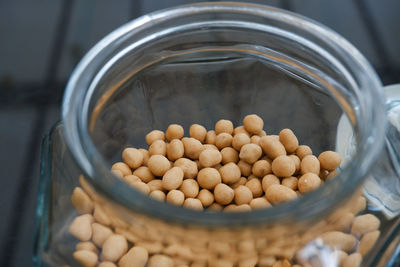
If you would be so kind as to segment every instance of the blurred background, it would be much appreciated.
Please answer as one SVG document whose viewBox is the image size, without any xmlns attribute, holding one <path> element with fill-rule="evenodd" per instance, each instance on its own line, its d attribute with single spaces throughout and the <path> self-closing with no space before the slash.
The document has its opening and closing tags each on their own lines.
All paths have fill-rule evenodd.
<svg viewBox="0 0 400 267">
<path fill-rule="evenodd" d="M 65 85 L 75 66 L 87 51 L 104 36 L 121 25 L 143 14 L 172 6 L 199 1 L 179 0 L 39 0 L 0 0 L 0 162 L 0 266 L 33 266 L 31 261 L 34 236 L 34 226 L 37 186 L 39 179 L 41 139 L 54 123 L 60 119 L 60 108 Z M 296 12 L 316 20 L 332 28 L 353 43 L 368 59 L 375 68 L 385 85 L 396 83 L 400 83 L 400 1 L 394 0 L 302 0 L 259 0 L 250 2 L 266 4 Z"/>
</svg>

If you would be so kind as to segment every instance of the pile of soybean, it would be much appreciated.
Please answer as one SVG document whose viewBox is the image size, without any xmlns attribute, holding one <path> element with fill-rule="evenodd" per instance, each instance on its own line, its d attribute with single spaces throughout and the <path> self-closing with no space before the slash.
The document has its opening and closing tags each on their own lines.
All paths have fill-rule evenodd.
<svg viewBox="0 0 400 267">
<path fill-rule="evenodd" d="M 326 151 L 316 157 L 308 145 L 299 145 L 298 139 L 291 129 L 282 129 L 278 135 L 269 135 L 263 130 L 264 122 L 259 116 L 252 114 L 244 117 L 242 125 L 235 128 L 231 121 L 222 119 L 217 122 L 214 130 L 208 130 L 200 124 L 192 124 L 189 129 L 189 137 L 184 137 L 184 128 L 177 124 L 170 124 L 166 131 L 154 130 L 147 134 L 145 138 L 149 149 L 127 147 L 122 151 L 122 161 L 115 163 L 112 167 L 112 172 L 128 184 L 155 199 L 191 209 L 200 210 L 206 209 L 212 211 L 249 211 L 253 209 L 266 208 L 284 202 L 293 200 L 302 195 L 318 188 L 323 182 L 336 176 L 341 160 L 339 154 L 333 151 Z"/>
</svg>

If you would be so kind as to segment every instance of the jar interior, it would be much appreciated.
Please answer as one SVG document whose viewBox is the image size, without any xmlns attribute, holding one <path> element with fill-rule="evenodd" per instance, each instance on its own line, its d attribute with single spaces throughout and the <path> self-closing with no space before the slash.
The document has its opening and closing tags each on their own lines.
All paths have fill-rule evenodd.
<svg viewBox="0 0 400 267">
<path fill-rule="evenodd" d="M 357 107 L 357 93 L 345 67 L 333 59 L 327 51 L 295 35 L 270 27 L 260 29 L 258 24 L 252 25 L 225 21 L 218 24 L 210 24 L 205 28 L 197 24 L 181 26 L 160 34 L 144 44 L 133 44 L 116 54 L 101 70 L 91 85 L 93 94 L 88 97 L 88 125 L 92 140 L 109 165 L 121 159 L 121 152 L 126 147 L 146 148 L 145 135 L 153 129 L 165 130 L 171 122 L 183 125 L 187 136 L 189 127 L 193 123 L 203 124 L 207 129 L 213 129 L 216 122 L 220 119 L 229 119 L 238 127 L 246 114 L 256 113 L 264 119 L 266 134 L 278 134 L 282 128 L 291 128 L 298 137 L 301 144 L 308 144 L 316 155 L 326 150 L 335 150 L 337 125 L 342 112 L 347 113 L 352 123 L 356 127 Z"/>
</svg>

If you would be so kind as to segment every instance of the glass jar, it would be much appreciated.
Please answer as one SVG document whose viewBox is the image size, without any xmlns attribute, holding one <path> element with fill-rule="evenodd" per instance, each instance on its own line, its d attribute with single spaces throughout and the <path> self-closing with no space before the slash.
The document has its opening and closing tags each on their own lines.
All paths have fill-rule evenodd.
<svg viewBox="0 0 400 267">
<path fill-rule="evenodd" d="M 287 11 L 253 4 L 220 2 L 188 5 L 148 14 L 124 25 L 107 36 L 89 51 L 76 68 L 67 85 L 62 108 L 62 122 L 54 126 L 43 142 L 41 181 L 39 196 L 36 253 L 34 260 L 38 266 L 79 266 L 72 256 L 78 241 L 67 232 L 71 222 L 78 215 L 71 203 L 71 196 L 75 187 L 82 187 L 94 203 L 95 208 L 105 216 L 103 223 L 133 244 L 147 247 L 151 254 L 165 254 L 174 259 L 176 266 L 207 263 L 212 266 L 270 266 L 277 264 L 299 263 L 303 266 L 340 266 L 336 257 L 332 256 L 318 237 L 323 233 L 335 231 L 348 231 L 354 217 L 358 212 L 373 213 L 381 220 L 380 237 L 372 251 L 364 256 L 362 266 L 382 266 L 387 263 L 398 243 L 399 221 L 398 211 L 386 216 L 385 207 L 396 207 L 399 190 L 386 185 L 384 181 L 398 181 L 397 175 L 385 176 L 395 166 L 386 167 L 395 162 L 390 155 L 380 166 L 373 166 L 381 156 L 384 143 L 395 145 L 391 140 L 398 134 L 396 129 L 385 140 L 386 111 L 381 82 L 365 58 L 347 41 L 323 25 Z M 231 120 L 235 125 L 239 125 L 243 116 L 254 112 L 263 117 L 267 134 L 277 134 L 281 128 L 292 128 L 302 144 L 310 145 L 316 155 L 325 150 L 338 150 L 345 159 L 339 175 L 317 190 L 294 201 L 278 205 L 274 208 L 235 213 L 194 211 L 154 200 L 129 186 L 110 172 L 111 165 L 120 160 L 122 150 L 128 146 L 146 148 L 144 136 L 153 129 L 165 130 L 170 123 L 182 124 L 186 130 L 193 123 L 200 123 L 210 130 L 220 118 Z M 382 194 L 390 192 L 394 198 L 377 208 L 378 201 L 369 201 L 368 209 L 364 211 L 365 198 L 360 196 L 364 180 L 378 167 L 380 171 L 377 186 Z M 357 253 L 357 244 L 345 251 Z"/>
</svg>

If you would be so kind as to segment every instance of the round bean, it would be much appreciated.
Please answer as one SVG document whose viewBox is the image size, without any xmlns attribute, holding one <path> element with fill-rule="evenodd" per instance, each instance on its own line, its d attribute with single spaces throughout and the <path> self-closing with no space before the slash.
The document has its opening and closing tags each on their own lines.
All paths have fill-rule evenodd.
<svg viewBox="0 0 400 267">
<path fill-rule="evenodd" d="M 207 132 L 207 131 L 202 125 L 196 124 L 192 124 L 189 129 L 189 133 L 190 137 L 192 137 L 198 140 L 203 143 L 205 139 Z"/>
<path fill-rule="evenodd" d="M 143 267 L 145 266 L 148 260 L 148 252 L 145 248 L 138 246 L 134 246 L 123 256 L 121 258 L 117 264 L 121 267 L 133 267 L 131 266 Z"/>
<path fill-rule="evenodd" d="M 243 124 L 246 131 L 253 134 L 257 134 L 261 132 L 264 126 L 264 123 L 262 119 L 258 116 L 254 114 L 250 114 L 250 115 L 245 116 L 243 120 Z"/>
<path fill-rule="evenodd" d="M 301 160 L 305 157 L 309 155 L 312 155 L 312 151 L 310 147 L 306 145 L 301 145 L 299 146 L 298 146 L 295 153 L 296 153 L 296 154 L 300 159 Z"/>
<path fill-rule="evenodd" d="M 298 187 L 300 192 L 302 193 L 306 193 L 314 190 L 318 188 L 321 184 L 321 180 L 318 175 L 317 175 L 313 173 L 306 173 L 299 178 L 298 183 Z"/>
<path fill-rule="evenodd" d="M 266 197 L 269 202 L 273 204 L 277 204 L 293 200 L 297 198 L 297 195 L 295 191 L 285 186 L 276 184 L 271 184 L 267 189 L 265 193 Z"/>
<path fill-rule="evenodd" d="M 205 143 L 207 144 L 211 144 L 215 145 L 216 138 L 216 134 L 214 130 L 211 130 L 207 132 L 205 139 Z"/>
<path fill-rule="evenodd" d="M 200 153 L 199 158 L 200 165 L 203 167 L 211 167 L 216 165 L 220 163 L 222 159 L 221 151 L 220 153 L 218 150 L 210 149 L 205 149 Z"/>
<path fill-rule="evenodd" d="M 173 139 L 172 141 L 167 144 L 166 152 L 167 154 L 167 158 L 172 161 L 174 161 L 178 159 L 183 157 L 184 153 L 184 146 L 181 140 L 177 139 Z"/>
<path fill-rule="evenodd" d="M 242 176 L 247 176 L 251 175 L 252 167 L 250 164 L 242 160 L 239 160 L 239 162 L 237 164 L 241 172 Z"/>
<path fill-rule="evenodd" d="M 148 195 L 151 197 L 155 199 L 163 202 L 164 200 L 165 202 L 166 197 L 165 193 L 163 191 L 159 190 L 155 190 L 153 191 Z"/>
<path fill-rule="evenodd" d="M 225 132 L 223 132 L 219 134 L 216 136 L 215 146 L 216 145 L 219 150 L 223 149 L 223 148 L 231 146 L 233 138 L 232 135 L 229 134 Z"/>
<path fill-rule="evenodd" d="M 269 175 L 264 176 L 262 180 L 262 187 L 264 192 L 266 192 L 269 186 L 270 186 L 274 184 L 280 185 L 280 181 L 279 178 L 272 174 L 267 174 Z"/>
<path fill-rule="evenodd" d="M 132 148 L 127 148 L 123 150 L 122 154 L 122 158 L 123 160 L 130 168 L 135 169 L 139 167 L 143 164 L 143 155 L 138 149 Z"/>
<path fill-rule="evenodd" d="M 171 166 L 169 161 L 165 156 L 159 155 L 153 155 L 149 158 L 148 163 L 148 167 L 152 173 L 156 176 L 162 176 L 169 170 Z M 137 176 L 141 177 L 138 175 L 137 175 Z"/>
<path fill-rule="evenodd" d="M 123 176 L 129 175 L 133 173 L 132 172 L 130 168 L 126 163 L 122 162 L 118 162 L 114 164 L 113 163 L 111 170 L 118 170 L 122 172 Z"/>
<path fill-rule="evenodd" d="M 260 198 L 256 198 L 252 199 L 250 203 L 249 202 L 250 207 L 254 210 L 255 209 L 259 209 L 264 208 L 271 207 L 271 205 L 267 200 L 267 199 L 263 197 L 258 197 Z"/>
<path fill-rule="evenodd" d="M 198 140 L 194 138 L 188 138 L 186 137 L 182 139 L 182 140 L 184 147 L 184 152 L 185 156 L 193 160 L 198 159 L 200 154 L 203 150 L 204 149 L 202 143 Z"/>
<path fill-rule="evenodd" d="M 94 209 L 94 205 L 92 201 L 88 195 L 79 187 L 75 187 L 72 194 L 71 199 L 73 205 L 76 210 L 79 214 L 87 214 L 92 213 L 93 209 Z"/>
<path fill-rule="evenodd" d="M 149 168 L 145 166 L 142 166 L 138 168 L 133 172 L 133 176 L 134 175 L 140 178 L 140 180 L 146 183 L 151 181 L 151 180 L 155 179 L 154 175 L 153 174 Z"/>
<path fill-rule="evenodd" d="M 221 176 L 219 172 L 216 169 L 212 168 L 204 168 L 200 170 L 197 177 L 198 182 L 201 187 L 207 189 L 214 189 L 214 188 L 216 185 L 221 183 Z"/>
<path fill-rule="evenodd" d="M 239 158 L 250 164 L 252 164 L 258 160 L 261 156 L 262 155 L 262 151 L 261 147 L 255 144 L 246 144 L 242 146 L 242 147 L 239 154 Z"/>
<path fill-rule="evenodd" d="M 235 134 L 232 140 L 232 147 L 238 151 L 240 151 L 241 147 L 246 144 L 249 144 L 250 142 L 250 136 L 249 138 L 248 134 L 242 133 L 237 133 L 239 134 Z"/>
<path fill-rule="evenodd" d="M 92 251 L 84 250 L 78 250 L 73 253 L 73 258 L 84 267 L 92 267 L 96 266 L 98 259 L 98 255 Z"/>
<path fill-rule="evenodd" d="M 177 160 L 176 160 L 174 164 L 174 167 L 179 167 L 183 170 L 185 179 L 195 179 L 198 174 L 198 169 L 197 164 L 193 161 L 189 159 L 185 158 L 181 158 Z"/>
<path fill-rule="evenodd" d="M 182 192 L 178 190 L 173 190 L 169 191 L 166 197 L 166 201 L 171 204 L 181 206 L 184 202 L 185 197 L 183 193 L 184 192 Z"/>
<path fill-rule="evenodd" d="M 253 195 L 251 190 L 247 187 L 243 185 L 239 185 L 238 187 L 234 189 L 234 200 L 237 205 L 245 204 L 249 204 L 253 199 Z"/>
<path fill-rule="evenodd" d="M 339 167 L 340 163 L 341 163 L 341 159 L 340 155 L 336 152 L 332 151 L 325 151 L 318 156 L 318 159 L 320 163 L 322 168 L 327 170 L 332 171 Z"/>
<path fill-rule="evenodd" d="M 293 175 L 294 174 L 296 169 L 294 161 L 289 157 L 285 155 L 283 155 L 275 158 L 272 163 L 271 168 L 273 173 L 278 177 L 289 177 Z"/>
<path fill-rule="evenodd" d="M 256 179 L 252 179 L 247 181 L 245 185 L 245 186 L 249 188 L 252 193 L 254 198 L 262 196 L 263 192 L 262 185 L 259 179 L 257 177 Z"/>
<path fill-rule="evenodd" d="M 233 123 L 231 121 L 227 120 L 219 120 L 215 125 L 215 131 L 218 136 L 221 133 L 226 133 L 230 135 L 233 133 Z"/>
<path fill-rule="evenodd" d="M 284 146 L 283 145 L 278 139 L 273 136 L 264 136 L 260 138 L 259 144 L 263 151 L 269 158 L 274 159 L 280 156 L 286 155 L 286 151 Z"/>
<path fill-rule="evenodd" d="M 186 198 L 183 204 L 183 207 L 195 210 L 199 210 L 199 211 L 203 210 L 203 206 L 200 200 L 195 198 Z"/>
<path fill-rule="evenodd" d="M 217 203 L 222 205 L 226 205 L 232 202 L 232 201 L 234 197 L 234 193 L 233 189 L 226 185 L 227 184 L 220 183 L 216 185 L 214 191 L 214 196 Z"/>
<path fill-rule="evenodd" d="M 174 139 L 181 139 L 184 135 L 184 131 L 183 127 L 177 124 L 173 124 L 169 125 L 166 131 L 165 136 L 168 141 L 172 141 Z"/>
<path fill-rule="evenodd" d="M 179 167 L 174 167 L 170 169 L 163 175 L 162 181 L 162 185 L 164 189 L 169 191 L 174 189 L 178 189 L 181 185 L 183 181 L 184 174 L 182 169 Z"/>
<path fill-rule="evenodd" d="M 207 207 L 214 203 L 214 196 L 210 191 L 206 189 L 201 189 L 197 196 L 197 197 L 201 202 L 204 207 Z"/>
<path fill-rule="evenodd" d="M 351 233 L 356 236 L 358 237 L 369 232 L 371 232 L 379 229 L 380 224 L 380 220 L 375 216 L 371 214 L 366 214 L 364 215 L 360 215 L 354 218 L 354 220 L 351 229 Z"/>
<path fill-rule="evenodd" d="M 186 198 L 195 198 L 199 193 L 199 186 L 196 180 L 192 179 L 185 179 L 179 189 L 183 192 Z"/>
<path fill-rule="evenodd" d="M 109 228 L 98 223 L 94 223 L 91 225 L 92 229 L 92 240 L 98 247 L 102 247 L 105 240 L 113 234 L 113 233 L 110 228 Z"/>
<path fill-rule="evenodd" d="M 279 134 L 279 140 L 283 145 L 288 153 L 292 153 L 295 152 L 299 144 L 297 137 L 295 135 L 292 130 L 288 129 L 283 129 Z"/>
<path fill-rule="evenodd" d="M 148 262 L 148 263 L 147 267 L 174 267 L 174 261 L 169 257 L 165 255 L 157 254 L 152 256 L 151 256 Z"/>
<path fill-rule="evenodd" d="M 223 166 L 218 170 L 221 176 L 223 182 L 227 184 L 232 184 L 240 180 L 241 176 L 241 172 L 239 167 L 234 163 L 231 162 Z"/>
<path fill-rule="evenodd" d="M 233 163 L 237 163 L 239 160 L 239 154 L 236 150 L 231 147 L 226 147 L 221 150 L 222 159 L 222 163 L 225 164 L 232 162 Z"/>
<path fill-rule="evenodd" d="M 155 140 L 160 140 L 164 141 L 165 140 L 165 136 L 164 132 L 163 132 L 159 130 L 154 130 L 152 131 L 146 135 L 145 139 L 147 144 L 150 146 Z"/>
<path fill-rule="evenodd" d="M 88 214 L 86 214 L 75 217 L 69 228 L 69 232 L 80 241 L 87 241 L 91 239 L 92 235 L 92 229 L 91 224 L 93 223 L 94 219 L 92 215 Z"/>
<path fill-rule="evenodd" d="M 320 164 L 317 158 L 313 155 L 308 155 L 304 157 L 303 158 L 301 161 L 301 172 L 302 174 L 311 173 L 318 175 L 320 174 Z"/>
<path fill-rule="evenodd" d="M 117 234 L 111 234 L 104 242 L 102 248 L 102 252 L 101 256 L 102 260 L 114 262 L 118 261 L 127 251 L 128 249 L 128 243 L 125 237 L 121 235 Z"/>
</svg>

